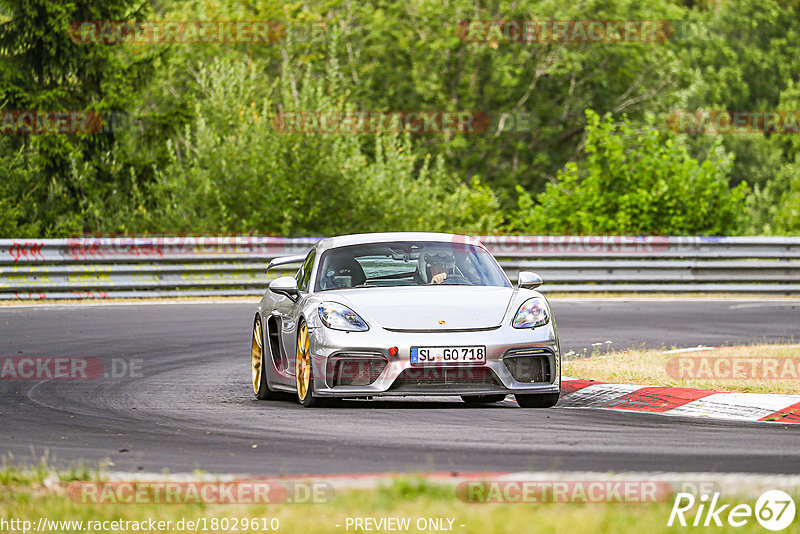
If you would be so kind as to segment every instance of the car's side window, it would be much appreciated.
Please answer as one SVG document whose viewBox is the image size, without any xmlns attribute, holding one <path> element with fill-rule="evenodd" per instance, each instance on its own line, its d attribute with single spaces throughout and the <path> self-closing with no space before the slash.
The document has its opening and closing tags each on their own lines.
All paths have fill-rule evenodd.
<svg viewBox="0 0 800 534">
<path fill-rule="evenodd" d="M 315 250 L 312 250 L 307 257 L 297 274 L 298 288 L 300 291 L 307 292 L 308 290 L 312 270 L 315 256 Z"/>
</svg>

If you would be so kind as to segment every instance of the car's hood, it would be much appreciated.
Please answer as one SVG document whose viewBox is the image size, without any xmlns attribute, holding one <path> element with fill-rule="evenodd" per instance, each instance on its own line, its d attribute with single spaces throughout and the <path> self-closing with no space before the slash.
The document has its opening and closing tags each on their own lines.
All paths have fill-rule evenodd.
<svg viewBox="0 0 800 534">
<path fill-rule="evenodd" d="M 443 286 L 436 286 L 369 288 L 359 288 L 330 292 L 336 294 L 334 300 L 350 306 L 369 322 L 377 322 L 379 326 L 391 329 L 416 330 L 437 330 L 470 329 L 496 327 L 502 323 L 515 292 L 512 288 L 504 287 Z"/>
</svg>

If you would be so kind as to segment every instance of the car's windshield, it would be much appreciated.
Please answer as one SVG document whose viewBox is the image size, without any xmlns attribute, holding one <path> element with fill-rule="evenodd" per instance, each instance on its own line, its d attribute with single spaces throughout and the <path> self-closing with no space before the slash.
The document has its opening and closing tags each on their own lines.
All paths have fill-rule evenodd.
<svg viewBox="0 0 800 534">
<path fill-rule="evenodd" d="M 316 282 L 317 290 L 370 287 L 397 286 L 447 285 L 492 286 L 510 287 L 508 279 L 489 253 L 482 247 L 470 244 L 442 242 L 415 242 L 403 241 L 346 246 L 327 250 L 321 257 Z"/>
</svg>

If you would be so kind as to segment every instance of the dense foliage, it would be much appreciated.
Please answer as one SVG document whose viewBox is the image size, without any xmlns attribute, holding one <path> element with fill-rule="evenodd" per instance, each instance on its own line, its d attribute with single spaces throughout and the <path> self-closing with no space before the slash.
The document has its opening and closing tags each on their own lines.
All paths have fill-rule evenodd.
<svg viewBox="0 0 800 534">
<path fill-rule="evenodd" d="M 582 163 L 570 162 L 558 173 L 557 182 L 548 184 L 536 203 L 520 188 L 520 219 L 512 221 L 513 228 L 537 233 L 604 234 L 625 234 L 630 235 L 659 234 L 666 228 L 676 235 L 693 235 L 697 234 L 728 235 L 735 232 L 741 224 L 741 205 L 746 193 L 745 183 L 730 190 L 727 178 L 732 162 L 719 145 L 715 145 L 702 163 L 691 157 L 681 138 L 646 125 L 642 131 L 635 131 L 628 120 L 615 124 L 609 115 L 603 120 L 591 111 L 587 111 L 587 136 Z"/>
<path fill-rule="evenodd" d="M 136 119 L 111 132 L 56 134 L 0 133 L 0 237 L 61 236 L 85 233 L 232 233 L 318 235 L 387 230 L 603 234 L 800 234 L 800 134 L 695 134 L 670 131 L 666 117 L 678 110 L 800 110 L 800 3 L 795 0 L 738 0 L 731 2 L 636 1 L 569 3 L 554 0 L 487 3 L 464 0 L 278 3 L 273 0 L 186 0 L 0 0 L 0 111 L 91 111 Z M 77 21 L 280 21 L 287 31 L 276 43 L 78 43 L 69 29 Z M 470 20 L 670 20 L 681 31 L 659 42 L 516 42 L 464 40 L 459 21 Z M 291 133 L 275 127 L 281 114 L 308 111 L 479 111 L 494 118 L 487 131 L 467 133 Z"/>
</svg>

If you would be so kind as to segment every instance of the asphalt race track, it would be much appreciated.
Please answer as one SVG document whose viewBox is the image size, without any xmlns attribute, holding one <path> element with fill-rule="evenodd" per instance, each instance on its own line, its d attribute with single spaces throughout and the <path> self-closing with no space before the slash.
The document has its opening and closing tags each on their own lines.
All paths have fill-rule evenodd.
<svg viewBox="0 0 800 534">
<path fill-rule="evenodd" d="M 101 359 L 108 371 L 113 361 L 140 362 L 139 376 L 88 380 L 0 380 L 0 454 L 28 464 L 46 455 L 51 465 L 106 464 L 112 471 L 191 472 L 274 474 L 410 471 L 499 471 L 552 470 L 800 473 L 800 425 L 725 422 L 589 409 L 522 410 L 509 401 L 491 407 L 468 408 L 458 400 L 400 399 L 381 401 L 349 401 L 336 408 L 304 409 L 293 401 L 255 401 L 250 384 L 250 330 L 254 304 L 231 303 L 0 307 L 0 357 L 77 356 Z M 712 345 L 765 341 L 795 343 L 800 335 L 800 301 L 686 300 L 575 300 L 553 301 L 563 351 L 589 349 L 593 343 L 611 341 L 613 348 Z"/>
</svg>

